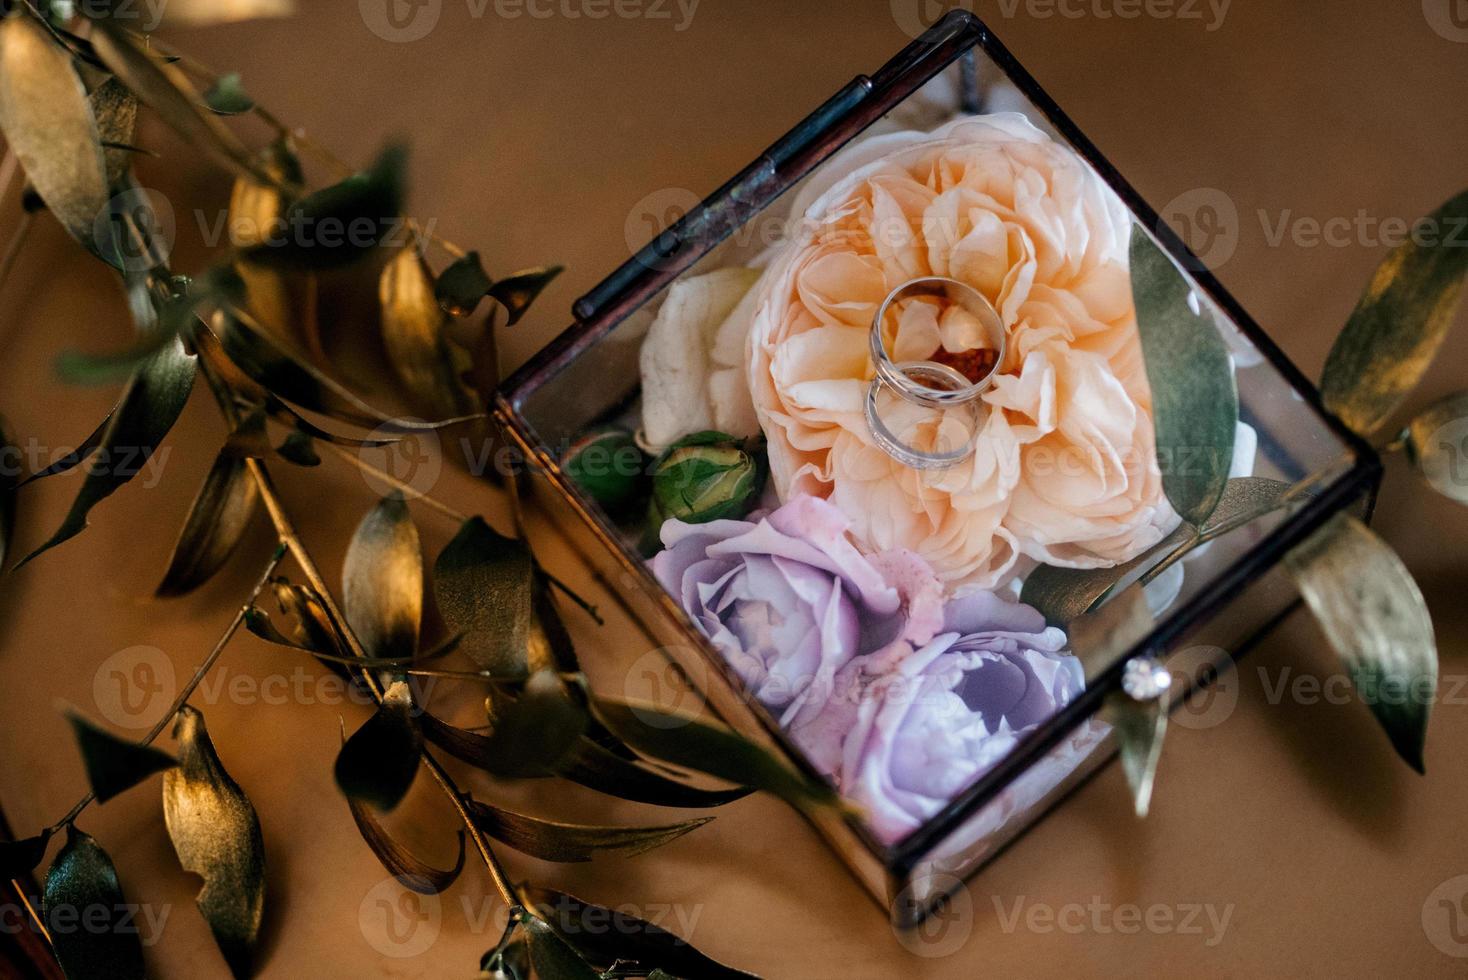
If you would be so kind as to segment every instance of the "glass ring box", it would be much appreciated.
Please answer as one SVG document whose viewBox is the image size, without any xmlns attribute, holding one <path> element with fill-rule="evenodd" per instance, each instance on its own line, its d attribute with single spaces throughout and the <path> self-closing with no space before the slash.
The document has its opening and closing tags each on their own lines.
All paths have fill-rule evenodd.
<svg viewBox="0 0 1468 980">
<path fill-rule="evenodd" d="M 1116 753 L 1103 708 L 1122 693 L 1128 664 L 1148 654 L 1167 666 L 1184 695 L 1215 678 L 1225 649 L 1237 656 L 1292 608 L 1294 592 L 1278 583 L 1280 559 L 1339 510 L 1368 514 L 1380 474 L 1376 456 L 1324 410 L 1315 390 L 974 16 L 956 10 L 873 75 L 858 77 L 575 305 L 575 323 L 502 386 L 495 411 L 530 460 L 536 494 L 609 581 L 635 582 L 625 600 L 727 723 L 811 775 L 829 780 L 852 806 L 811 817 L 819 831 L 900 925 L 912 925 Z M 1177 282 L 1238 391 L 1226 485 L 1210 533 L 1184 549 L 1169 476 L 1195 464 L 1173 445 L 1158 451 L 1158 377 L 1149 377 L 1133 283 L 1138 245 L 1149 244 Z M 1042 584 L 1085 582 L 1090 575 L 1147 600 L 1144 628 L 1080 650 Z"/>
</svg>

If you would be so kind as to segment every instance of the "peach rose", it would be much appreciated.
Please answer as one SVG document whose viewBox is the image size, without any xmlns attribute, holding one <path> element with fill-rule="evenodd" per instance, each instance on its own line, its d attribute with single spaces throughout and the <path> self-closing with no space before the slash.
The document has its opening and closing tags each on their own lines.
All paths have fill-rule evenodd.
<svg viewBox="0 0 1468 980">
<path fill-rule="evenodd" d="M 959 119 L 930 134 L 891 134 L 868 141 L 833 163 L 801 192 L 799 230 L 772 262 L 758 288 L 746 350 L 753 403 L 768 440 L 773 484 L 783 500 L 801 493 L 827 497 L 849 516 L 857 540 L 872 551 L 907 549 L 922 555 L 953 590 L 993 588 L 1014 573 L 1021 558 L 1077 568 L 1110 566 L 1133 558 L 1160 541 L 1179 521 L 1164 497 L 1156 456 L 1151 405 L 1127 271 L 1131 220 L 1126 208 L 1080 158 L 1014 113 Z M 1009 343 L 971 459 L 947 471 L 919 473 L 896 462 L 874 443 L 862 411 L 873 368 L 867 349 L 868 326 L 887 293 L 908 279 L 927 275 L 952 276 L 980 290 L 1002 315 Z M 897 360 L 946 357 L 957 366 L 986 342 L 967 314 L 924 297 L 902 303 L 886 325 L 888 349 Z M 921 447 L 968 440 L 964 415 L 897 403 L 882 408 L 887 425 Z"/>
</svg>

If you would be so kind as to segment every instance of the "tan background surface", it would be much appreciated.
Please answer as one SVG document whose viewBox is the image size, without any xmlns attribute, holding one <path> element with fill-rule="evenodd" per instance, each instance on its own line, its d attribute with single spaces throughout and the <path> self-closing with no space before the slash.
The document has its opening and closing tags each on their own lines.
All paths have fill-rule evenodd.
<svg viewBox="0 0 1468 980">
<path fill-rule="evenodd" d="M 795 815 L 765 799 L 737 803 L 708 828 L 650 857 L 561 870 L 515 860 L 516 870 L 609 905 L 626 903 L 687 932 L 707 952 L 768 977 L 1310 976 L 1460 976 L 1468 962 L 1440 953 L 1446 919 L 1425 930 L 1423 908 L 1440 883 L 1468 873 L 1464 605 L 1464 513 L 1425 495 L 1395 464 L 1379 523 L 1426 585 L 1442 634 L 1445 697 L 1430 738 L 1426 781 L 1397 764 L 1360 704 L 1270 703 L 1258 672 L 1328 675 L 1332 664 L 1312 626 L 1297 618 L 1243 666 L 1239 707 L 1217 728 L 1173 732 L 1153 818 L 1141 827 L 1128 817 L 1120 772 L 1109 770 L 975 881 L 953 953 L 920 957 L 903 952 L 880 913 Z M 208 63 L 242 69 L 254 95 L 350 159 L 363 160 L 391 133 L 412 138 L 415 211 L 452 238 L 481 250 L 496 272 L 554 259 L 570 269 L 506 345 L 510 363 L 519 363 L 565 324 L 570 301 L 628 255 L 627 226 L 641 235 L 639 201 L 664 188 L 709 191 L 853 74 L 873 69 L 905 41 L 892 10 L 911 16 L 922 0 L 805 0 L 795 3 L 704 0 L 684 32 L 672 20 L 503 17 L 460 0 L 444 0 L 441 23 L 422 41 L 392 45 L 368 32 L 353 2 L 312 0 L 296 20 L 173 35 Z M 1220 276 L 1311 375 L 1382 251 L 1354 235 L 1344 247 L 1272 244 L 1260 218 L 1414 218 L 1468 184 L 1468 47 L 1434 33 L 1418 0 L 1236 0 L 1220 30 L 1180 18 L 1102 19 L 1087 0 L 1078 19 L 1036 17 L 1050 6 L 980 0 L 997 31 L 1145 196 L 1159 204 L 1195 187 L 1223 190 L 1241 212 L 1239 248 Z M 261 528 L 231 572 L 194 597 L 165 606 L 146 599 L 220 432 L 199 392 L 155 488 L 136 485 L 96 511 L 90 532 L 1 585 L 0 800 L 20 833 L 56 819 L 84 786 L 56 702 L 100 714 L 93 679 L 108 656 L 139 643 L 162 649 L 183 674 L 208 649 L 269 546 Z M 365 936 L 383 875 L 359 840 L 329 778 L 339 714 L 355 725 L 363 711 L 320 703 L 320 688 L 307 686 L 309 705 L 277 705 L 219 688 L 203 702 L 223 758 L 260 808 L 272 866 L 267 977 L 468 976 L 497 933 L 477 868 L 443 902 L 437 938 L 417 957 L 383 957 Z M 88 432 L 114 395 L 56 384 L 49 365 L 61 346 L 121 344 L 128 328 L 109 288 L 75 285 L 89 264 L 45 221 L 4 294 L 0 401 L 13 434 L 64 447 Z M 89 813 L 81 824 L 112 850 L 132 898 L 169 914 L 150 966 L 158 977 L 224 976 L 162 830 L 155 791 L 149 788 Z M 331 570 L 371 494 L 355 474 L 332 464 L 313 477 L 288 476 L 287 497 Z M 216 203 L 228 184 L 216 173 L 177 180 L 178 147 L 149 130 L 169 159 L 144 163 L 144 181 L 168 193 L 193 241 L 191 209 Z M 600 630 L 573 619 L 592 671 L 612 684 L 647 645 L 625 622 Z M 224 676 L 243 685 L 292 676 L 302 662 L 247 638 L 227 655 Z M 65 477 L 25 496 L 21 545 L 32 545 L 60 521 L 76 481 Z M 440 803 L 423 793 L 421 847 L 434 860 L 449 858 Z M 500 510 L 489 492 L 454 474 L 438 490 L 462 509 Z M 1433 394 L 1461 384 L 1468 332 L 1460 332 L 1432 378 Z M 1169 910 L 1174 926 L 1133 929 L 1126 905 Z M 632 815 L 584 793 L 574 815 L 612 820 Z M 1177 928 L 1194 904 L 1229 918 L 1220 939 L 1203 913 L 1192 931 Z M 453 529 L 424 511 L 425 545 L 437 549 Z M 574 560 L 552 548 L 551 567 L 578 582 Z M 1029 914 L 1059 913 L 1066 929 Z"/>
</svg>

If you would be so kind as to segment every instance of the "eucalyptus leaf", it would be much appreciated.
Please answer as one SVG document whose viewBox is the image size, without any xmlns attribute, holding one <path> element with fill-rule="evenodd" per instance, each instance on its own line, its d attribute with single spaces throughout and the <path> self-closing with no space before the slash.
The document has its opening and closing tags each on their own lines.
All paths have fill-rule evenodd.
<svg viewBox="0 0 1468 980">
<path fill-rule="evenodd" d="M 459 852 L 455 865 L 447 870 L 437 869 L 418 858 L 393 838 L 369 807 L 349 799 L 350 811 L 361 835 L 385 869 L 389 871 L 402 886 L 419 894 L 432 895 L 442 893 L 457 879 L 464 866 L 466 853 L 464 831 L 458 833 Z"/>
<path fill-rule="evenodd" d="M 81 489 L 62 525 L 48 541 L 21 561 L 22 565 L 79 534 L 86 528 L 88 515 L 95 506 L 132 480 L 151 457 L 177 420 L 187 402 L 197 371 L 197 358 L 185 352 L 178 338 L 174 338 L 144 363 L 133 377 L 108 423 Z"/>
<path fill-rule="evenodd" d="M 179 744 L 179 767 L 165 774 L 163 790 L 164 821 L 183 870 L 202 876 L 205 883 L 195 900 L 235 978 L 249 977 L 263 917 L 266 885 L 264 842 L 255 809 L 241 788 L 223 767 L 199 711 L 186 705 L 180 711 L 172 731 Z"/>
<path fill-rule="evenodd" d="M 1418 226 L 1428 234 L 1415 233 L 1382 263 L 1327 358 L 1320 388 L 1327 407 L 1359 434 L 1369 437 L 1382 427 L 1426 374 L 1451 328 L 1468 272 L 1468 195 L 1468 191 L 1448 202 Z"/>
<path fill-rule="evenodd" d="M 1332 647 L 1339 653 L 1358 692 L 1382 725 L 1399 755 L 1418 772 L 1424 772 L 1424 749 L 1431 708 L 1437 696 L 1438 656 L 1432 620 L 1420 590 L 1398 555 L 1358 519 L 1342 513 L 1331 520 L 1310 539 L 1287 556 L 1287 565 Z"/>
<path fill-rule="evenodd" d="M 489 289 L 489 295 L 503 305 L 507 310 L 509 326 L 518 323 L 541 293 L 565 268 L 557 265 L 524 270 L 497 282 Z"/>
<path fill-rule="evenodd" d="M 473 413 L 479 406 L 461 379 L 471 364 L 465 363 L 467 355 L 450 346 L 445 336 L 446 319 L 429 269 L 416 249 L 404 248 L 384 268 L 379 281 L 379 298 L 382 314 L 382 335 L 390 366 L 412 397 L 436 418 Z"/>
<path fill-rule="evenodd" d="M 70 56 L 55 43 L 34 17 L 20 10 L 0 22 L 0 127 L 33 186 L 72 237 L 91 246 L 96 218 L 109 201 L 107 170 L 96 119 Z"/>
<path fill-rule="evenodd" d="M 255 107 L 255 103 L 245 90 L 239 73 L 231 72 L 218 77 L 204 95 L 204 103 L 210 110 L 219 115 L 229 116 L 242 114 L 250 111 Z"/>
<path fill-rule="evenodd" d="M 42 919 L 48 922 L 86 923 L 86 928 L 53 929 L 50 944 L 66 976 L 72 980 L 103 978 L 110 980 L 143 980 L 145 973 L 140 934 L 132 920 L 133 912 L 122 891 L 110 856 L 92 837 L 69 824 L 66 842 L 48 870 L 43 892 Z"/>
<path fill-rule="evenodd" d="M 395 494 L 379 501 L 359 524 L 347 552 L 343 573 L 344 612 L 348 623 L 371 658 L 411 658 L 417 649 L 424 597 L 423 564 L 419 535 L 401 495 Z"/>
<path fill-rule="evenodd" d="M 1167 498 L 1184 520 L 1198 527 L 1208 519 L 1222 497 L 1232 464 L 1239 412 L 1239 399 L 1235 374 L 1228 348 L 1186 276 L 1140 227 L 1133 232 L 1131 248 L 1132 286 L 1146 369 L 1152 393 L 1157 452 Z"/>
<path fill-rule="evenodd" d="M 734 783 L 770 793 L 805 811 L 816 806 L 837 805 L 837 796 L 828 784 L 800 776 L 767 750 L 725 728 L 713 726 L 689 717 L 666 712 L 653 705 L 600 698 L 594 700 L 594 711 L 607 727 L 627 744 L 650 757 Z"/>
<path fill-rule="evenodd" d="M 528 938 L 531 962 L 538 980 L 601 980 L 601 975 L 588 964 L 565 941 L 560 938 L 552 927 L 532 914 L 524 913 L 521 917 L 523 927 Z"/>
<path fill-rule="evenodd" d="M 588 722 L 586 711 L 570 697 L 560 679 L 554 673 L 544 672 L 531 676 L 516 699 L 499 699 L 490 718 L 490 730 L 482 735 L 454 727 L 426 712 L 421 718 L 424 738 L 460 760 L 502 778 L 538 778 L 553 774 L 579 747 Z"/>
<path fill-rule="evenodd" d="M 610 796 L 642 803 L 673 808 L 711 808 L 721 806 L 747 796 L 752 791 L 745 787 L 723 790 L 702 789 L 671 778 L 647 766 L 628 759 L 587 738 L 582 738 L 574 750 L 557 768 L 557 774 L 571 781 Z"/>
<path fill-rule="evenodd" d="M 544 820 L 516 813 L 477 800 L 466 800 L 466 806 L 477 828 L 484 833 L 530 856 L 559 863 L 578 863 L 590 861 L 600 851 L 614 851 L 633 856 L 661 847 L 699 828 L 714 818 L 707 817 L 665 826 L 637 827 L 586 826 Z"/>
<path fill-rule="evenodd" d="M 664 975 L 712 980 L 758 980 L 752 975 L 726 966 L 702 954 L 685 939 L 624 911 L 608 909 L 555 890 L 526 885 L 518 889 L 520 900 L 541 920 L 549 925 L 588 962 L 606 971 L 619 962 L 636 964 L 640 971 L 663 970 Z"/>
<path fill-rule="evenodd" d="M 456 317 L 464 317 L 470 315 L 495 284 L 484 270 L 479 253 L 471 252 L 448 265 L 438 279 L 434 287 L 434 295 L 437 303 L 444 312 Z"/>
<path fill-rule="evenodd" d="M 107 187 L 116 187 L 130 167 L 134 149 L 124 149 L 132 143 L 138 109 L 138 98 L 115 78 L 107 78 L 91 92 L 89 97 L 103 150 Z"/>
<path fill-rule="evenodd" d="M 1169 714 L 1166 698 L 1144 701 L 1137 701 L 1120 694 L 1110 697 L 1105 706 L 1105 716 L 1115 735 L 1125 775 L 1132 793 L 1135 813 L 1140 820 L 1148 815 L 1155 785 L 1156 775 L 1167 728 Z"/>
<path fill-rule="evenodd" d="M 275 236 L 243 253 L 246 260 L 267 266 L 322 270 L 346 265 L 365 257 L 378 247 L 383 238 L 400 226 L 403 206 L 406 150 L 394 144 L 385 149 L 370 169 L 294 202 L 283 217 L 287 234 Z"/>
<path fill-rule="evenodd" d="M 240 543 L 257 509 L 259 494 L 258 487 L 245 459 L 222 452 L 213 465 L 192 505 L 162 582 L 155 593 L 161 597 L 178 597 L 189 593 L 210 579 L 221 568 Z"/>
<path fill-rule="evenodd" d="M 52 833 L 48 830 L 37 836 L 17 841 L 0 841 L 0 881 L 25 878 L 39 865 L 44 858 Z"/>
<path fill-rule="evenodd" d="M 80 715 L 69 711 L 67 715 L 86 768 L 90 786 L 99 803 L 105 803 L 132 788 L 153 775 L 177 765 L 176 759 L 159 749 L 122 739 L 96 726 Z"/>
<path fill-rule="evenodd" d="M 1451 499 L 1468 505 L 1468 392 L 1459 392 L 1442 399 L 1414 418 L 1403 435 L 1404 446 L 1411 462 L 1434 489 Z"/>
<path fill-rule="evenodd" d="M 340 789 L 349 799 L 371 805 L 382 811 L 390 811 L 400 803 L 411 786 L 421 761 L 423 736 L 416 718 L 409 688 L 405 682 L 396 682 L 389 688 L 375 714 L 344 743 L 335 763 L 335 778 Z"/>
<path fill-rule="evenodd" d="M 33 482 L 70 471 L 80 464 L 99 447 L 115 412 L 114 407 L 95 430 L 72 451 L 61 457 L 43 469 L 31 474 L 18 484 L 23 487 Z"/>
<path fill-rule="evenodd" d="M 203 109 L 193 88 L 178 68 L 154 56 L 139 46 L 129 31 L 109 19 L 97 22 L 92 41 L 97 55 L 124 85 L 143 102 L 155 110 L 163 121 L 187 142 L 211 155 L 219 162 L 235 171 L 250 174 L 263 182 L 271 180 L 254 162 L 245 147 L 226 126 Z"/>
<path fill-rule="evenodd" d="M 434 565 L 433 580 L 437 604 L 448 626 L 463 637 L 462 650 L 482 668 L 505 676 L 527 673 L 533 604 L 534 562 L 525 541 L 507 538 L 497 533 L 479 516 L 467 520 L 453 540 L 440 553 Z"/>
</svg>

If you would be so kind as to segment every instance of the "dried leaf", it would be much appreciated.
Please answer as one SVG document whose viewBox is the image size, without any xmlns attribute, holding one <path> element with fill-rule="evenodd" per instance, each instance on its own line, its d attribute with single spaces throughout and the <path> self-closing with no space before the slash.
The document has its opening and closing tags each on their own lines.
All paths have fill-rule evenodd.
<svg viewBox="0 0 1468 980">
<path fill-rule="evenodd" d="M 122 739 L 94 725 L 79 714 L 68 712 L 67 717 L 71 725 L 88 774 L 89 783 L 99 803 L 105 803 L 157 773 L 176 766 L 176 760 L 161 750 Z"/>
<path fill-rule="evenodd" d="M 662 970 L 664 975 L 712 980 L 758 980 L 752 975 L 723 965 L 701 953 L 685 939 L 621 910 L 608 909 L 555 890 L 526 885 L 519 889 L 519 898 L 531 912 L 550 926 L 589 963 L 606 972 L 618 961 L 625 965 L 636 964 L 639 971 Z"/>
<path fill-rule="evenodd" d="M 369 170 L 314 193 L 292 204 L 284 218 L 290 233 L 272 238 L 244 252 L 248 261 L 272 267 L 326 270 L 354 262 L 371 253 L 400 223 L 403 205 L 406 150 L 395 144 L 386 148 Z"/>
<path fill-rule="evenodd" d="M 466 806 L 477 828 L 486 834 L 524 853 L 544 860 L 563 863 L 589 862 L 599 851 L 614 851 L 633 856 L 658 848 L 701 827 L 714 818 L 705 818 L 657 827 L 618 827 L 577 825 L 544 820 L 516 813 L 475 800 L 465 800 Z"/>
<path fill-rule="evenodd" d="M 263 916 L 266 883 L 264 846 L 259 821 L 251 802 L 221 764 L 200 712 L 186 704 L 180 711 L 172 733 L 179 743 L 179 767 L 165 775 L 163 793 L 165 823 L 182 868 L 205 879 L 196 902 L 235 978 L 249 976 Z"/>
<path fill-rule="evenodd" d="M 471 252 L 449 265 L 439 277 L 434 287 L 434 295 L 438 306 L 445 312 L 456 317 L 465 317 L 471 314 L 493 286 L 493 282 L 484 270 L 478 252 Z"/>
<path fill-rule="evenodd" d="M 416 775 L 421 759 L 423 736 L 414 712 L 410 690 L 404 681 L 390 686 L 375 714 L 346 741 L 336 760 L 335 769 L 336 783 L 348 799 L 362 802 L 388 812 L 396 807 L 406 795 Z"/>
<path fill-rule="evenodd" d="M 1412 420 L 1403 437 L 1407 454 L 1414 466 L 1438 492 L 1460 503 L 1468 504 L 1468 392 L 1460 392 L 1442 399 Z"/>
<path fill-rule="evenodd" d="M 481 668 L 503 676 L 523 676 L 527 670 L 533 599 L 534 565 L 530 551 L 523 541 L 500 536 L 480 516 L 469 519 L 437 558 L 432 576 L 439 610 L 452 631 L 463 636 L 462 648 Z"/>
<path fill-rule="evenodd" d="M 447 870 L 439 870 L 422 861 L 393 839 L 368 806 L 349 800 L 349 808 L 361 835 L 381 863 L 403 887 L 420 894 L 431 895 L 443 892 L 457 879 L 465 864 L 465 835 L 462 830 L 458 833 L 459 851 L 454 868 Z"/>
<path fill-rule="evenodd" d="M 1355 431 L 1369 437 L 1382 427 L 1426 374 L 1453 323 L 1468 269 L 1468 244 L 1463 235 L 1468 226 L 1468 195 L 1466 191 L 1444 205 L 1420 225 L 1429 234 L 1412 236 L 1383 262 L 1328 356 L 1322 378 L 1321 391 L 1327 406 Z"/>
<path fill-rule="evenodd" d="M 1214 511 L 1225 490 L 1232 462 L 1239 414 L 1238 390 L 1230 353 L 1213 319 L 1200 309 L 1193 287 L 1165 252 L 1140 228 L 1133 233 L 1131 249 L 1131 279 L 1147 375 L 1151 386 L 1158 458 L 1168 499 L 1185 521 L 1200 527 Z"/>
<path fill-rule="evenodd" d="M 81 489 L 61 527 L 47 542 L 23 559 L 22 565 L 82 532 L 92 509 L 135 477 L 174 425 L 188 400 L 197 370 L 197 357 L 186 353 L 176 336 L 139 368 L 112 414 Z"/>
<path fill-rule="evenodd" d="M 423 564 L 419 536 L 402 496 L 396 495 L 381 500 L 358 526 L 347 552 L 343 573 L 344 614 L 370 658 L 411 659 L 417 648 L 423 609 Z"/>
<path fill-rule="evenodd" d="M 563 941 L 549 925 L 531 914 L 521 914 L 521 922 L 528 938 L 531 962 L 538 980 L 601 980 L 600 974 L 584 961 L 568 944 Z"/>
<path fill-rule="evenodd" d="M 429 268 L 415 249 L 405 248 L 384 268 L 379 283 L 383 340 L 391 367 L 413 398 L 436 418 L 470 414 L 478 408 L 476 401 L 460 379 L 470 365 L 458 363 L 445 335 L 446 317 L 435 296 L 435 287 Z"/>
<path fill-rule="evenodd" d="M 524 270 L 497 282 L 489 290 L 489 295 L 505 307 L 508 314 L 508 326 L 517 324 L 544 289 L 563 271 L 564 267 L 558 265 Z"/>
<path fill-rule="evenodd" d="M 226 453 L 219 455 L 194 501 L 173 553 L 168 570 L 156 592 L 159 597 L 178 597 L 189 593 L 207 581 L 222 567 L 241 541 L 257 508 L 259 489 L 244 458 Z"/>
<path fill-rule="evenodd" d="M 97 21 L 92 41 L 97 55 L 126 87 L 157 112 L 161 119 L 189 143 L 215 157 L 217 161 L 237 172 L 248 173 L 265 183 L 270 179 L 253 161 L 243 144 L 215 117 L 204 111 L 193 88 L 179 69 L 159 59 L 138 45 L 132 34 L 111 20 Z"/>
<path fill-rule="evenodd" d="M 837 796 L 828 784 L 802 777 L 765 749 L 727 729 L 706 724 L 689 717 L 667 713 L 653 705 L 598 698 L 593 701 L 596 714 L 612 732 L 633 748 L 655 759 L 775 795 L 800 809 L 837 804 Z"/>
<path fill-rule="evenodd" d="M 49 37 L 45 29 L 30 15 L 21 11 L 0 22 L 0 128 L 24 169 L 27 178 L 70 234 L 85 245 L 92 244 L 95 220 L 109 199 L 107 171 L 95 118 L 81 82 L 73 69 L 71 57 Z"/>
<path fill-rule="evenodd" d="M 1384 729 L 1401 758 L 1419 772 L 1424 772 L 1424 749 L 1431 708 L 1437 693 L 1438 655 L 1432 621 L 1420 590 L 1398 555 L 1365 525 L 1350 515 L 1338 515 L 1287 557 L 1287 565 L 1331 645 L 1343 659 L 1353 683 Z"/>
<path fill-rule="evenodd" d="M 582 738 L 572 754 L 557 768 L 557 775 L 604 794 L 631 801 L 672 808 L 711 808 L 721 806 L 749 795 L 751 790 L 742 787 L 728 790 L 705 790 L 670 778 L 649 767 L 628 759 L 587 738 Z"/>
<path fill-rule="evenodd" d="M 132 143 L 138 109 L 138 98 L 115 78 L 107 78 L 93 90 L 89 97 L 103 149 L 107 186 L 116 188 L 130 167 L 133 150 L 121 148 Z"/>
<path fill-rule="evenodd" d="M 0 881 L 25 878 L 37 867 L 44 858 L 51 836 L 49 829 L 38 836 L 18 841 L 0 841 Z"/>
<path fill-rule="evenodd" d="M 142 947 L 138 929 L 131 924 L 133 912 L 122 891 L 111 858 L 93 838 L 71 825 L 67 830 L 67 841 L 48 870 L 43 895 L 42 916 L 45 921 L 85 922 L 87 927 L 52 931 L 52 948 L 67 978 L 107 978 L 111 980 L 143 980 L 145 975 Z"/>
<path fill-rule="evenodd" d="M 500 698 L 490 718 L 491 725 L 487 734 L 477 734 L 454 727 L 425 712 L 421 719 L 424 738 L 459 759 L 502 778 L 537 778 L 553 774 L 577 749 L 586 730 L 588 718 L 583 708 L 571 699 L 559 678 L 554 673 L 544 672 L 531 676 L 516 699 Z"/>
<path fill-rule="evenodd" d="M 226 116 L 243 114 L 252 110 L 255 106 L 255 102 L 244 89 L 240 74 L 235 71 L 218 77 L 204 95 L 204 101 L 210 110 L 217 114 Z"/>
</svg>

